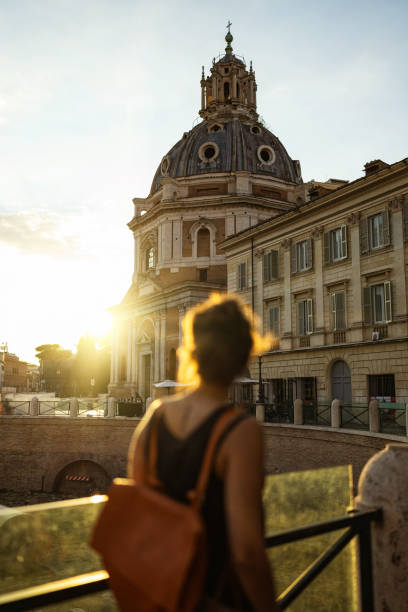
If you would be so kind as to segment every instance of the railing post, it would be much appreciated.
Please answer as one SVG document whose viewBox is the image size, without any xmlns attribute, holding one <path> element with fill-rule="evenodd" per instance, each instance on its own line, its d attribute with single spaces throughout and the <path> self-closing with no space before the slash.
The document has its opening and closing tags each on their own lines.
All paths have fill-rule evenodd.
<svg viewBox="0 0 408 612">
<path fill-rule="evenodd" d="M 39 401 L 37 397 L 33 397 L 30 401 L 30 415 L 33 416 L 38 416 L 39 412 Z"/>
<path fill-rule="evenodd" d="M 373 456 L 365 466 L 359 480 L 356 502 L 356 509 L 363 511 L 372 508 L 382 508 L 383 520 L 372 524 L 371 530 L 372 560 L 374 599 L 374 609 L 396 611 L 408 610 L 408 590 L 406 584 L 406 579 L 408 572 L 408 490 L 406 483 L 408 468 L 408 445 L 392 443 L 386 446 L 384 450 Z M 362 576 L 361 594 L 362 598 L 362 610 L 369 609 L 363 607 L 364 589 L 364 582 L 365 576 Z M 364 546 L 364 542 L 360 541 L 360 548 Z"/>
<path fill-rule="evenodd" d="M 70 407 L 69 415 L 74 418 L 78 416 L 78 399 L 76 398 L 72 398 L 71 397 L 69 409 Z"/>
<path fill-rule="evenodd" d="M 378 400 L 374 399 L 369 401 L 369 429 L 371 432 L 378 433 L 380 430 L 379 406 Z"/>
<path fill-rule="evenodd" d="M 256 420 L 258 420 L 260 422 L 264 422 L 265 420 L 265 405 L 262 403 L 258 403 L 258 402 L 255 404 L 256 408 Z"/>
<path fill-rule="evenodd" d="M 302 425 L 304 424 L 303 419 L 303 400 L 299 398 L 298 398 L 294 400 L 293 408 L 294 406 L 294 425 Z"/>
<path fill-rule="evenodd" d="M 341 401 L 338 399 L 334 399 L 331 404 L 331 427 L 336 428 L 340 428 L 341 426 Z"/>
<path fill-rule="evenodd" d="M 116 399 L 113 397 L 109 397 L 108 400 L 108 407 L 107 416 L 110 418 L 112 418 L 116 416 Z"/>
</svg>

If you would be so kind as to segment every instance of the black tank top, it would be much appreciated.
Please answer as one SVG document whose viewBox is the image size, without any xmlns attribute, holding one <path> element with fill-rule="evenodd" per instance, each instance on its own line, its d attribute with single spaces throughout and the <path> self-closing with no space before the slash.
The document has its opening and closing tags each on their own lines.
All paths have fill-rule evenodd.
<svg viewBox="0 0 408 612">
<path fill-rule="evenodd" d="M 153 415 L 150 426 L 154 418 L 159 418 L 158 427 L 158 444 L 157 475 L 164 487 L 165 492 L 174 499 L 187 504 L 186 493 L 195 488 L 208 440 L 217 421 L 228 406 L 223 405 L 212 413 L 185 438 L 175 437 L 167 427 L 164 415 L 157 416 Z M 252 610 L 245 596 L 237 578 L 229 568 L 227 580 L 222 579 L 229 564 L 228 544 L 224 504 L 224 484 L 212 468 L 210 475 L 205 500 L 202 507 L 202 515 L 206 526 L 209 558 L 205 592 L 208 597 L 212 597 L 218 594 L 219 601 L 230 606 L 236 605 L 237 599 L 241 602 L 240 610 Z M 218 441 L 217 452 L 225 438 L 236 425 L 249 415 L 242 413 L 228 425 Z M 147 449 L 149 444 L 151 426 L 149 427 Z M 220 593 L 220 579 L 223 586 Z"/>
</svg>

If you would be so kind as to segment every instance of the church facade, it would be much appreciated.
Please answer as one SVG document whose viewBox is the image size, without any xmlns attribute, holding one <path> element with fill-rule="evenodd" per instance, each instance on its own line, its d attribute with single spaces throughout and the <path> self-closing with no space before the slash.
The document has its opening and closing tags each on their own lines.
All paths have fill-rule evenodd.
<svg viewBox="0 0 408 612">
<path fill-rule="evenodd" d="M 161 160 L 153 180 L 150 194 L 145 198 L 134 198 L 134 216 L 128 224 L 134 238 L 134 270 L 131 286 L 120 304 L 112 308 L 113 322 L 113 339 L 109 393 L 120 398 L 139 394 L 144 400 L 154 394 L 153 383 L 176 378 L 176 351 L 182 339 L 181 323 L 187 309 L 204 300 L 214 291 L 226 291 L 228 286 L 226 254 L 219 246 L 226 238 L 296 209 L 307 200 L 307 190 L 302 180 L 299 162 L 291 159 L 279 139 L 266 128 L 258 118 L 256 96 L 257 86 L 252 63 L 247 68 L 243 59 L 232 53 L 232 35 L 227 33 L 225 54 L 213 61 L 208 77 L 202 69 L 200 123 L 182 137 Z M 241 283 L 247 282 L 248 269 L 241 268 Z"/>
</svg>

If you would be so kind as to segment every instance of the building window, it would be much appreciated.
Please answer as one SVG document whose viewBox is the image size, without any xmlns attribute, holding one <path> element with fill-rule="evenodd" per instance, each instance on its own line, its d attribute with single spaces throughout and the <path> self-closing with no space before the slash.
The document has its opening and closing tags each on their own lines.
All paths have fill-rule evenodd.
<svg viewBox="0 0 408 612">
<path fill-rule="evenodd" d="M 280 305 L 275 305 L 268 308 L 269 326 L 269 331 L 272 332 L 275 337 L 279 337 L 280 333 Z"/>
<path fill-rule="evenodd" d="M 343 225 L 340 227 L 325 233 L 324 236 L 324 260 L 325 264 L 339 261 L 347 258 L 347 225 Z"/>
<path fill-rule="evenodd" d="M 263 264 L 263 268 L 264 282 L 275 280 L 278 278 L 278 250 L 272 250 L 272 251 L 264 255 Z"/>
<path fill-rule="evenodd" d="M 370 399 L 377 399 L 383 402 L 390 402 L 395 401 L 395 380 L 393 374 L 385 374 L 381 375 L 368 375 L 368 390 Z"/>
<path fill-rule="evenodd" d="M 392 321 L 392 308 L 391 285 L 390 280 L 383 283 L 368 287 L 364 287 L 364 322 L 366 325 L 383 323 L 387 323 Z"/>
<path fill-rule="evenodd" d="M 360 222 L 360 250 L 362 254 L 387 246 L 391 243 L 390 236 L 390 231 L 389 216 L 388 209 L 372 216 L 363 218 Z"/>
<path fill-rule="evenodd" d="M 312 269 L 313 260 L 312 257 L 312 242 L 311 237 L 307 239 L 299 242 L 292 245 L 291 254 L 291 269 L 292 273 L 300 272 Z"/>
<path fill-rule="evenodd" d="M 154 268 L 154 248 L 152 247 L 148 249 L 147 250 L 145 254 L 145 264 L 146 270 L 149 270 Z"/>
<path fill-rule="evenodd" d="M 313 299 L 308 299 L 297 302 L 298 324 L 298 332 L 299 336 L 303 336 L 309 334 L 313 332 Z"/>
<path fill-rule="evenodd" d="M 206 282 L 207 280 L 207 269 L 199 269 L 199 281 L 202 282 Z"/>
<path fill-rule="evenodd" d="M 242 290 L 247 288 L 247 278 L 246 263 L 244 262 L 239 264 L 238 263 L 238 268 L 237 272 L 238 278 L 238 290 Z"/>
<path fill-rule="evenodd" d="M 343 330 L 346 328 L 345 305 L 345 291 L 342 291 L 331 294 L 331 300 L 332 322 L 332 329 L 335 331 L 339 330 Z"/>
</svg>

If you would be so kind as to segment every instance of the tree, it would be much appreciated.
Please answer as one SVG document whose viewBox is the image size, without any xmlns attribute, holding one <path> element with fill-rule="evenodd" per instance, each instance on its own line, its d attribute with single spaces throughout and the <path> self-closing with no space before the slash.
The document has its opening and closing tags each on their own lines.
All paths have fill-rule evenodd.
<svg viewBox="0 0 408 612">
<path fill-rule="evenodd" d="M 44 344 L 36 347 L 36 356 L 40 362 L 40 388 L 45 391 L 54 392 L 58 395 L 63 396 L 69 395 L 71 391 L 71 369 L 74 357 L 72 351 L 63 348 L 58 344 Z"/>
</svg>

